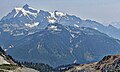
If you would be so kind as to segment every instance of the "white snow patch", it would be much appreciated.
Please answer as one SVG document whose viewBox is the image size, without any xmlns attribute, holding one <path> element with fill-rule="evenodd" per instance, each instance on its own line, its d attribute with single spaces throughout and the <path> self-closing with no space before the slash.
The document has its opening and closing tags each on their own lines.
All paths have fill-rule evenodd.
<svg viewBox="0 0 120 72">
<path fill-rule="evenodd" d="M 24 35 L 24 33 L 16 33 L 18 34 L 13 34 L 13 36 L 17 36 Z"/>
<path fill-rule="evenodd" d="M 73 48 L 70 48 L 70 53 L 74 52 L 73 51 Z"/>
<path fill-rule="evenodd" d="M 29 32 L 28 35 L 34 34 L 36 32 Z"/>
<path fill-rule="evenodd" d="M 4 33 L 5 32 L 11 31 L 8 29 L 3 29 Z"/>
<path fill-rule="evenodd" d="M 17 13 L 23 9 L 24 8 L 15 8 L 15 9 Z"/>
<path fill-rule="evenodd" d="M 78 61 L 76 60 L 75 59 L 73 63 L 76 63 Z"/>
<path fill-rule="evenodd" d="M 95 27 L 94 29 L 97 30 L 99 29 Z"/>
<path fill-rule="evenodd" d="M 50 29 L 56 29 L 57 27 L 58 26 L 53 26 L 53 25 L 48 28 Z"/>
<path fill-rule="evenodd" d="M 4 49 L 5 53 L 8 49 Z"/>
<path fill-rule="evenodd" d="M 62 12 L 56 12 L 56 15 L 59 16 L 65 16 L 67 15 Z"/>
<path fill-rule="evenodd" d="M 13 48 L 15 46 L 11 44 L 11 46 L 10 44 L 8 48 Z"/>
<path fill-rule="evenodd" d="M 22 12 L 24 16 L 28 16 L 28 14 L 30 14 L 34 16 L 35 18 L 37 15 L 37 13 L 33 13 L 29 11 L 24 10 L 24 8 L 15 8 L 16 12 L 17 13 L 13 16 L 16 17 L 19 12 L 22 11 Z M 22 16 L 21 14 L 20 16 Z"/>
<path fill-rule="evenodd" d="M 17 13 L 13 16 L 16 17 L 18 13 L 23 9 L 21 8 L 15 8 L 16 12 Z"/>
<path fill-rule="evenodd" d="M 74 38 L 75 38 L 75 35 L 73 34 L 70 35 Z"/>
<path fill-rule="evenodd" d="M 61 29 L 58 29 L 57 26 L 53 26 L 53 25 L 47 28 L 50 30 L 59 31 L 61 31 Z"/>
<path fill-rule="evenodd" d="M 56 21 L 56 19 L 54 18 L 48 18 L 48 22 L 51 23 L 55 23 Z"/>
<path fill-rule="evenodd" d="M 25 26 L 30 27 L 30 28 L 35 27 L 39 25 L 39 22 L 36 22 L 32 24 L 25 24 Z"/>
<path fill-rule="evenodd" d="M 76 24 L 74 24 L 75 27 L 80 27 Z"/>
<path fill-rule="evenodd" d="M 56 19 L 54 12 L 49 12 L 51 15 L 51 17 Z"/>
</svg>

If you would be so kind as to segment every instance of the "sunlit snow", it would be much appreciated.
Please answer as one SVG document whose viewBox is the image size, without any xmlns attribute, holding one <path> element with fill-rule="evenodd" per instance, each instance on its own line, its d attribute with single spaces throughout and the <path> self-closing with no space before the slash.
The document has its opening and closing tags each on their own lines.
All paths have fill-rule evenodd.
<svg viewBox="0 0 120 72">
<path fill-rule="evenodd" d="M 96 30 L 98 30 L 98 28 L 93 28 Z"/>
<path fill-rule="evenodd" d="M 60 29 L 58 29 L 57 26 L 51 25 L 53 26 L 48 27 L 49 30 L 60 31 L 62 30 Z"/>
<path fill-rule="evenodd" d="M 51 17 L 56 19 L 54 12 L 49 12 L 51 16 Z"/>
<path fill-rule="evenodd" d="M 17 13 L 13 16 L 16 17 L 21 10 L 24 16 L 28 16 L 28 14 L 30 14 L 36 17 L 37 15 L 37 13 L 33 13 L 29 11 L 27 11 L 23 8 L 15 8 L 16 12 Z M 20 16 L 21 16 L 21 15 L 20 14 Z"/>
<path fill-rule="evenodd" d="M 48 22 L 51 23 L 55 23 L 57 21 L 53 18 L 48 18 Z"/>
<path fill-rule="evenodd" d="M 56 12 L 56 15 L 59 16 L 65 16 L 67 15 L 61 12 Z"/>
<path fill-rule="evenodd" d="M 39 22 L 36 22 L 32 24 L 26 24 L 24 25 L 31 28 L 39 25 Z"/>
<path fill-rule="evenodd" d="M 80 27 L 76 24 L 74 24 L 75 27 Z"/>
</svg>

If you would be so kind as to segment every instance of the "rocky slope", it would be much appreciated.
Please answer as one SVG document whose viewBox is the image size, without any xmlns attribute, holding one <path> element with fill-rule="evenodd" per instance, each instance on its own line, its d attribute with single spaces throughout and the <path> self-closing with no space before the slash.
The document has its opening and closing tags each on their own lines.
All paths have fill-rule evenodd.
<svg viewBox="0 0 120 72">
<path fill-rule="evenodd" d="M 57 68 L 62 72 L 119 72 L 120 70 L 120 55 L 109 55 L 107 56 L 106 56 L 101 60 L 98 62 L 91 63 L 87 64 L 77 64 L 65 66 L 63 67 L 64 66 Z"/>
<path fill-rule="evenodd" d="M 15 65 L 16 64 L 11 57 L 6 54 L 4 50 L 0 47 L 0 65 L 5 64 L 14 64 Z"/>
<path fill-rule="evenodd" d="M 0 49 L 0 72 L 38 72 L 38 71 L 33 69 L 22 66 L 20 66 L 16 63 L 14 61 L 11 56 L 7 55 L 4 51 L 5 50 L 2 50 L 1 46 Z"/>
</svg>

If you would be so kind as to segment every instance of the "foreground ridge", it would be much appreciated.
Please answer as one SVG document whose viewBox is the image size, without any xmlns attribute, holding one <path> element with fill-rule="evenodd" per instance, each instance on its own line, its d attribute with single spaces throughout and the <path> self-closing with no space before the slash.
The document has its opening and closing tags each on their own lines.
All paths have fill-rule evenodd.
<svg viewBox="0 0 120 72">
<path fill-rule="evenodd" d="M 63 67 L 59 68 L 59 70 L 67 72 L 119 72 L 120 70 L 120 55 L 110 55 L 106 56 L 101 60 L 98 62 L 91 63 L 87 64 L 77 64 L 71 67 L 72 66 L 69 66 L 63 69 Z M 72 68 L 69 68 L 70 67 Z"/>
<path fill-rule="evenodd" d="M 14 60 L 13 58 L 12 60 L 12 57 L 6 54 L 4 50 L 0 47 L 0 72 L 37 72 L 39 71 L 29 68 L 25 67 L 21 65 L 18 65 Z"/>
</svg>

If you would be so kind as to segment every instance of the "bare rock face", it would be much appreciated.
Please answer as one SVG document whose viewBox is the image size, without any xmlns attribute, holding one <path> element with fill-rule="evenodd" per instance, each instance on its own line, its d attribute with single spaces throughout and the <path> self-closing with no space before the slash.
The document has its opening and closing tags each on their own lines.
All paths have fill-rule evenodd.
<svg viewBox="0 0 120 72">
<path fill-rule="evenodd" d="M 9 64 L 16 65 L 16 64 L 12 58 L 12 57 L 6 54 L 4 50 L 0 47 L 0 65 L 5 64 Z"/>
<path fill-rule="evenodd" d="M 101 66 L 101 71 L 106 72 L 106 71 L 111 72 L 112 71 L 119 72 L 120 70 L 120 55 L 111 55 L 104 57 L 101 62 L 102 62 L 102 65 L 99 61 L 98 65 Z"/>
<path fill-rule="evenodd" d="M 69 69 L 64 71 L 66 72 L 120 72 L 120 55 L 109 55 L 107 56 L 106 56 L 101 60 L 98 62 L 96 62 L 88 64 L 83 64 L 77 65 L 71 68 L 67 68 Z M 61 70 L 63 71 L 65 70 Z"/>
</svg>

